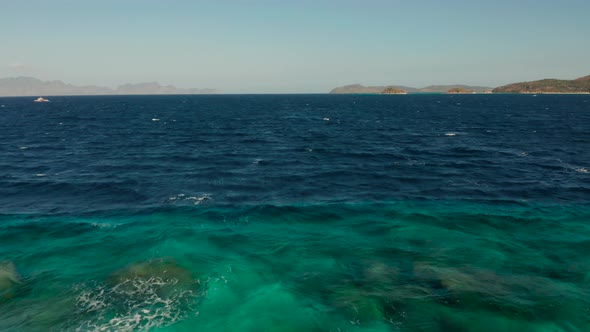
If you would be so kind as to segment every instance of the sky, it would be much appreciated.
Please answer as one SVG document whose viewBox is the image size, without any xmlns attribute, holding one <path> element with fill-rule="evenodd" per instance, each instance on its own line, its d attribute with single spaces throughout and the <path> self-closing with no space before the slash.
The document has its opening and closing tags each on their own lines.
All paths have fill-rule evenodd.
<svg viewBox="0 0 590 332">
<path fill-rule="evenodd" d="M 590 0 L 498 0 L 494 1 L 436 0 L 206 0 L 0 0 L 0 77 L 32 76 L 45 80 L 59 80 L 78 85 L 97 85 L 114 87 L 120 84 L 153 81 L 185 88 L 214 88 L 227 93 L 324 93 L 337 86 L 357 83 L 367 85 L 403 85 L 421 87 L 433 84 L 467 84 L 493 87 L 513 82 L 550 78 L 572 79 L 590 74 Z"/>
</svg>

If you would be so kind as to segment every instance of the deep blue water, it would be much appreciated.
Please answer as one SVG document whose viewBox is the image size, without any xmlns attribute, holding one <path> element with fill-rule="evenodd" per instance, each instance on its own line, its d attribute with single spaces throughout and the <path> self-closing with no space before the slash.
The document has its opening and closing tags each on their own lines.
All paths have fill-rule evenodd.
<svg viewBox="0 0 590 332">
<path fill-rule="evenodd" d="M 0 330 L 26 331 L 65 330 L 360 331 L 590 331 L 590 95 L 417 95 L 395 96 L 360 95 L 183 96 L 52 97 L 50 103 L 33 103 L 31 98 L 0 98 L 0 263 L 0 325 Z"/>
</svg>

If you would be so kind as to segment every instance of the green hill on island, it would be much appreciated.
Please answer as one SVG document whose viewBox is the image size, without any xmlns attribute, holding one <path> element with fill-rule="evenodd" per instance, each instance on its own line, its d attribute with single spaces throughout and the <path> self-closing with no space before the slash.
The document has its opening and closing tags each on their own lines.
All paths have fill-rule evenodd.
<svg viewBox="0 0 590 332">
<path fill-rule="evenodd" d="M 381 94 L 390 95 L 406 94 L 408 93 L 404 90 L 397 88 L 392 87 L 388 87 L 381 92 Z"/>
<path fill-rule="evenodd" d="M 475 93 L 475 91 L 459 87 L 457 88 L 453 88 L 447 91 L 447 93 L 452 94 L 470 94 Z"/>
<path fill-rule="evenodd" d="M 518 93 L 531 94 L 554 93 L 590 93 L 590 75 L 573 80 L 545 79 L 536 81 L 516 83 L 499 87 L 493 90 L 494 93 Z"/>
</svg>

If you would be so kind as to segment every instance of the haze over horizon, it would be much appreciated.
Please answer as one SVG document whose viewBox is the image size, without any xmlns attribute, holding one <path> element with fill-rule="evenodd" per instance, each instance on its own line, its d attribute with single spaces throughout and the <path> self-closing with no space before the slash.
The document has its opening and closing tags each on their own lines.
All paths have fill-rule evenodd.
<svg viewBox="0 0 590 332">
<path fill-rule="evenodd" d="M 568 79 L 588 75 L 590 71 L 590 45 L 584 41 L 590 28 L 590 2 L 573 0 L 558 3 L 546 0 L 513 2 L 505 0 L 486 3 L 467 1 L 418 1 L 410 2 L 377 0 L 357 1 L 301 1 L 294 3 L 279 1 L 180 1 L 168 2 L 152 0 L 54 1 L 28 0 L 24 1 L 2 1 L 4 16 L 0 23 L 2 50 L 0 54 L 0 77 L 31 76 L 44 80 L 58 80 L 77 85 L 117 86 L 124 83 L 154 81 L 183 88 L 214 88 L 225 93 L 275 93 L 326 92 L 337 86 L 358 83 L 368 85 L 400 84 L 419 87 L 435 84 L 462 84 L 491 86 L 550 77 Z"/>
</svg>

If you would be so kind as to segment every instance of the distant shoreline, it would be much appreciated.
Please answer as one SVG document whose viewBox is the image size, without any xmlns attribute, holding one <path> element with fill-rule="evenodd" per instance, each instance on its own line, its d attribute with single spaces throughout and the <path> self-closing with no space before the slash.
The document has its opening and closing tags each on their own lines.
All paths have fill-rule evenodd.
<svg viewBox="0 0 590 332">
<path fill-rule="evenodd" d="M 418 96 L 447 95 L 451 96 L 464 95 L 527 95 L 531 96 L 538 95 L 590 95 L 590 92 L 577 92 L 567 93 L 553 92 L 531 93 L 498 92 L 490 93 L 483 93 L 479 92 L 473 93 L 449 93 L 427 92 L 410 92 L 412 93 L 400 94 L 363 93 L 340 93 L 336 94 L 330 93 L 216 93 L 206 94 L 202 93 L 198 94 L 112 94 L 96 95 L 92 94 L 88 95 L 53 95 L 49 94 L 37 95 L 28 95 L 14 96 L 16 95 L 4 96 L 0 95 L 0 98 L 32 98 L 40 96 L 49 98 L 58 97 L 142 97 L 167 96 L 182 96 L 186 97 L 191 96 L 271 96 L 290 95 L 294 96 L 298 95 L 302 96 L 307 95 L 330 95 L 353 96 Z"/>
<path fill-rule="evenodd" d="M 337 87 L 328 92 L 294 93 L 226 93 L 215 89 L 201 88 L 178 88 L 172 85 L 162 85 L 156 82 L 152 82 L 129 84 L 124 84 L 114 88 L 95 86 L 78 86 L 58 81 L 43 81 L 33 77 L 22 77 L 0 78 L 0 97 L 63 97 L 86 96 L 165 96 L 183 95 L 187 96 L 196 95 L 291 95 L 324 94 L 371 95 L 411 95 L 454 94 L 513 94 L 536 95 L 544 94 L 561 95 L 590 95 L 590 75 L 572 80 L 547 79 L 529 82 L 515 83 L 494 88 L 490 87 L 455 84 L 456 85 L 432 85 L 420 88 L 399 85 L 379 86 L 366 86 L 359 84 L 355 84 Z"/>
<path fill-rule="evenodd" d="M 495 92 L 492 94 L 500 94 L 529 95 L 586 95 L 590 94 L 590 92 Z"/>
<path fill-rule="evenodd" d="M 330 94 L 387 94 L 386 92 L 390 90 L 409 94 L 426 93 L 433 93 L 470 94 L 536 94 L 590 94 L 590 76 L 586 76 L 571 80 L 548 79 L 526 82 L 514 83 L 494 88 L 480 86 L 460 85 L 432 85 L 422 88 L 418 88 L 400 85 L 376 86 L 366 86 L 359 84 L 354 84 L 337 87 L 331 90 Z"/>
<path fill-rule="evenodd" d="M 326 93 L 332 95 L 369 95 L 390 96 L 401 95 L 399 96 L 415 95 L 413 96 L 420 95 L 589 95 L 590 92 L 538 92 L 534 93 L 524 92 L 491 92 L 493 93 L 485 92 L 463 93 L 430 92 L 410 92 L 403 94 L 394 94 L 372 93 Z"/>
</svg>

